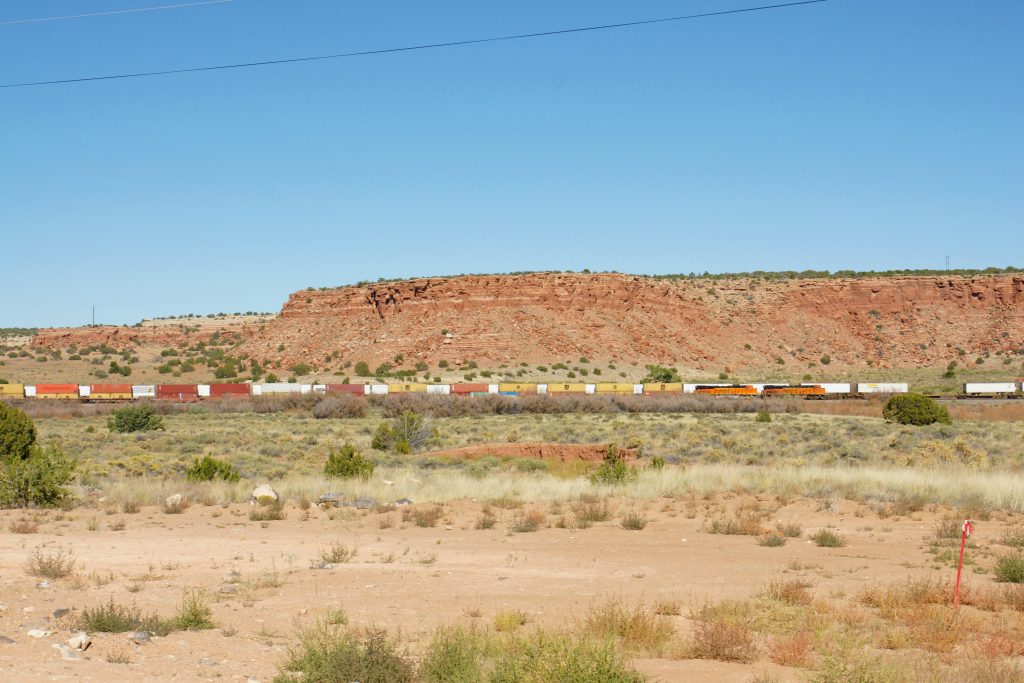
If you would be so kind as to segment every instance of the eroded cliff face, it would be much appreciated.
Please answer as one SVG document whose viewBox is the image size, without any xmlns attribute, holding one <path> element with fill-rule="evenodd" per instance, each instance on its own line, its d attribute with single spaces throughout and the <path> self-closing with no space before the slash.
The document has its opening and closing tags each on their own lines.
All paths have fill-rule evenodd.
<svg viewBox="0 0 1024 683">
<path fill-rule="evenodd" d="M 282 360 L 283 364 L 321 359 L 336 351 L 342 359 L 377 364 L 402 354 L 408 362 L 465 361 L 551 363 L 585 356 L 601 360 L 674 363 L 686 367 L 726 368 L 763 367 L 783 360 L 808 364 L 828 354 L 836 365 L 893 367 L 940 363 L 956 358 L 959 347 L 971 354 L 1024 347 L 1024 276 L 991 276 L 972 278 L 888 277 L 873 279 L 764 281 L 750 280 L 709 280 L 673 281 L 614 274 L 531 274 L 432 278 L 292 294 L 279 317 L 260 330 L 250 330 L 241 348 L 256 358 Z"/>
<path fill-rule="evenodd" d="M 828 353 L 834 366 L 895 367 L 942 364 L 954 359 L 971 360 L 981 353 L 1024 349 L 1024 277 L 1017 275 L 962 277 L 887 277 L 843 280 L 823 279 L 778 281 L 714 279 L 676 281 L 615 274 L 535 274 L 430 278 L 293 293 L 276 319 L 229 329 L 242 340 L 237 350 L 259 360 L 281 361 L 284 367 L 303 361 L 319 368 L 327 356 L 375 365 L 403 354 L 406 364 L 472 361 L 482 364 L 551 363 L 587 357 L 602 361 L 670 363 L 687 368 L 735 370 L 771 366 L 781 360 L 804 367 Z M 104 343 L 118 349 L 130 346 L 193 344 L 218 330 L 165 326 L 135 328 L 113 327 L 42 330 L 33 345 L 54 348 Z"/>
</svg>

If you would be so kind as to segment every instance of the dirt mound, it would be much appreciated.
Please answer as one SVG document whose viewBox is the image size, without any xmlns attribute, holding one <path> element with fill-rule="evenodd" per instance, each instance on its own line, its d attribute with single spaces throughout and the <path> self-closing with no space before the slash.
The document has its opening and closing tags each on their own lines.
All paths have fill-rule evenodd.
<svg viewBox="0 0 1024 683">
<path fill-rule="evenodd" d="M 342 361 L 370 363 L 371 368 L 402 355 L 399 367 L 411 370 L 416 363 L 475 361 L 481 365 L 575 361 L 582 355 L 597 361 L 671 364 L 686 369 L 733 371 L 795 363 L 800 367 L 826 362 L 836 367 L 882 367 L 935 366 L 957 359 L 962 365 L 987 352 L 1015 351 L 1024 345 L 1024 275 L 1010 274 L 966 277 L 902 276 L 789 280 L 746 278 L 662 279 L 615 274 L 532 274 L 430 278 L 298 292 L 290 296 L 279 316 L 263 324 L 230 328 L 240 336 L 238 352 L 285 367 L 307 362 L 317 371 L 334 370 Z M 102 342 L 118 348 L 145 343 L 169 346 L 212 333 L 210 327 L 198 331 L 184 325 L 141 328 L 87 328 L 40 331 L 33 344 L 53 348 Z"/>
<path fill-rule="evenodd" d="M 562 462 L 602 462 L 610 446 L 606 444 L 517 443 L 494 443 L 469 446 L 453 449 L 425 453 L 424 455 L 436 457 L 446 457 L 462 459 L 477 459 L 489 456 L 501 458 L 524 458 L 550 460 L 558 460 Z M 638 456 L 637 449 L 618 448 L 620 454 L 626 461 L 634 461 Z"/>
</svg>

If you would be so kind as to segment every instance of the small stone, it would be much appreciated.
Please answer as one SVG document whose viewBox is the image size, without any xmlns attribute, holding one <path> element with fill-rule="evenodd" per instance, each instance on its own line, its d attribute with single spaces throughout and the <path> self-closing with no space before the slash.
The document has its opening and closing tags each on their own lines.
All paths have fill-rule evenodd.
<svg viewBox="0 0 1024 683">
<path fill-rule="evenodd" d="M 352 503 L 352 507 L 354 507 L 357 509 L 371 509 L 377 507 L 377 501 L 374 499 L 358 499 Z"/>
<path fill-rule="evenodd" d="M 251 494 L 250 503 L 252 505 L 258 504 L 263 505 L 268 505 L 278 501 L 279 497 L 278 493 L 268 484 L 263 484 L 254 488 Z"/>
<path fill-rule="evenodd" d="M 333 568 L 333 565 L 322 560 L 315 560 L 311 562 L 310 568 L 320 570 L 329 569 Z"/>
<path fill-rule="evenodd" d="M 234 570 L 228 574 L 223 576 L 222 579 L 225 583 L 236 583 L 240 581 L 242 576 L 240 572 Z"/>
<path fill-rule="evenodd" d="M 16 641 L 6 636 L 0 636 L 0 644 L 15 644 Z"/>
<path fill-rule="evenodd" d="M 37 582 L 36 587 L 40 589 L 48 589 L 50 588 L 50 584 L 49 582 L 44 580 L 44 581 Z"/>
<path fill-rule="evenodd" d="M 29 637 L 38 638 L 43 638 L 52 635 L 52 631 L 36 628 L 31 628 L 26 633 Z"/>
<path fill-rule="evenodd" d="M 5 603 L 0 603 L 0 612 L 4 612 L 8 610 L 8 605 Z"/>
<path fill-rule="evenodd" d="M 23 613 L 27 614 L 30 613 L 34 611 L 34 607 L 30 606 L 23 608 Z"/>
<path fill-rule="evenodd" d="M 394 482 L 390 480 L 383 480 L 383 482 L 382 483 L 388 486 L 393 486 L 394 484 Z"/>
<path fill-rule="evenodd" d="M 92 641 L 88 634 L 84 631 L 80 631 L 70 638 L 65 641 L 72 648 L 83 651 L 87 650 L 90 646 Z"/>
<path fill-rule="evenodd" d="M 151 641 L 151 634 L 147 631 L 137 631 L 128 634 L 128 640 L 136 645 L 140 645 Z"/>
<path fill-rule="evenodd" d="M 407 498 L 402 498 L 394 502 L 397 507 L 400 507 L 413 504 L 413 501 Z"/>
<path fill-rule="evenodd" d="M 72 661 L 78 661 L 83 660 L 81 656 L 74 648 L 62 643 L 54 643 L 51 647 L 58 650 L 62 653 L 62 659 Z"/>
<path fill-rule="evenodd" d="M 206 657 L 200 658 L 197 662 L 197 664 L 208 666 L 215 666 L 217 663 L 213 658 Z"/>
<path fill-rule="evenodd" d="M 238 590 L 238 586 L 234 584 L 228 584 L 220 587 L 219 593 L 224 594 L 237 594 Z"/>
<path fill-rule="evenodd" d="M 66 608 L 59 608 L 54 610 L 51 614 L 52 618 L 58 619 L 70 613 L 70 610 Z"/>
</svg>

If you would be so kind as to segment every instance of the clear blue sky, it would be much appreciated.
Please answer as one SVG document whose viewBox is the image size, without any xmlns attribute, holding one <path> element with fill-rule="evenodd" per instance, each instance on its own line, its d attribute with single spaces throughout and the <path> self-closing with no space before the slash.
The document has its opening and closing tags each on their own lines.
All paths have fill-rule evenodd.
<svg viewBox="0 0 1024 683">
<path fill-rule="evenodd" d="M 292 290 L 387 277 L 524 270 L 615 270 L 640 273 L 798 269 L 942 268 L 947 253 L 956 267 L 1024 265 L 1024 3 L 1019 0 L 832 0 L 821 5 L 563 37 L 255 69 L 0 91 L 0 250 L 5 294 L 0 299 L 0 327 L 85 324 L 95 303 L 99 322 L 130 323 L 151 315 L 277 309 Z M 522 0 L 505 3 L 458 1 L 237 0 L 220 5 L 45 23 L 0 25 L 0 81 L 11 82 L 276 58 L 563 28 L 756 5 L 758 0 Z M 4 0 L 0 21 L 168 4 L 172 0 Z"/>
</svg>

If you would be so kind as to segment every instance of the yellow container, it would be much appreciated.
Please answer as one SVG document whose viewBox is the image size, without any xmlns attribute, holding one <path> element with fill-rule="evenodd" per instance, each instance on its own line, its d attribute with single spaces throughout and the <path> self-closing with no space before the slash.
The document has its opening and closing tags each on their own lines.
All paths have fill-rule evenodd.
<svg viewBox="0 0 1024 683">
<path fill-rule="evenodd" d="M 24 384 L 0 384 L 0 397 L 17 398 L 24 398 Z"/>
<path fill-rule="evenodd" d="M 133 397 L 131 392 L 124 393 L 120 392 L 116 392 L 114 393 L 91 393 L 89 398 L 93 400 L 131 400 Z"/>
<path fill-rule="evenodd" d="M 586 384 L 582 383 L 564 383 L 560 384 L 550 383 L 547 386 L 547 390 L 549 394 L 566 393 L 586 393 Z"/>
<path fill-rule="evenodd" d="M 409 383 L 407 384 L 389 384 L 388 389 L 389 393 L 427 393 L 427 384 L 423 383 Z"/>
<path fill-rule="evenodd" d="M 668 383 L 654 384 L 648 383 L 643 385 L 643 390 L 645 394 L 654 393 L 678 393 L 682 392 L 682 383 Z"/>
<path fill-rule="evenodd" d="M 596 393 L 608 393 L 633 394 L 634 390 L 634 385 L 631 383 L 597 383 L 595 388 Z"/>
<path fill-rule="evenodd" d="M 503 383 L 499 385 L 499 392 L 515 392 L 521 395 L 537 394 L 537 389 L 538 385 L 535 383 Z"/>
</svg>

